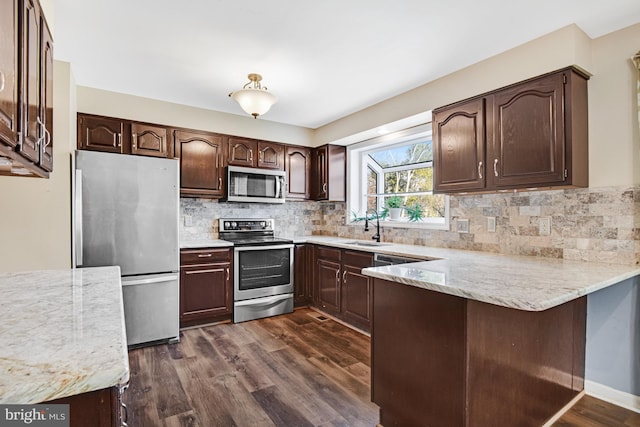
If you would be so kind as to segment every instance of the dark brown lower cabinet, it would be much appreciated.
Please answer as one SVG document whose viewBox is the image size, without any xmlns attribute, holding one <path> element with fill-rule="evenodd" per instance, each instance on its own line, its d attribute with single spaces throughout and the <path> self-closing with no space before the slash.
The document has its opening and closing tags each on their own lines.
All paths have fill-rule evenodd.
<svg viewBox="0 0 640 427">
<path fill-rule="evenodd" d="M 308 306 L 312 300 L 312 275 L 313 271 L 312 256 L 312 246 L 307 244 L 295 244 L 294 261 L 294 303 L 295 307 Z"/>
<path fill-rule="evenodd" d="M 316 246 L 314 252 L 315 277 L 317 281 L 314 285 L 315 291 L 313 304 L 324 311 L 358 328 L 368 332 L 371 325 L 371 278 L 360 273 L 362 269 L 373 265 L 373 254 L 366 252 L 346 250 L 321 246 Z"/>
<path fill-rule="evenodd" d="M 375 278 L 373 292 L 372 358 L 372 401 L 380 407 L 380 424 L 386 426 L 538 426 L 542 425 L 576 396 L 584 387 L 585 336 L 586 332 L 586 296 L 541 312 L 528 312 L 475 301 Z"/>
<path fill-rule="evenodd" d="M 123 420 L 126 424 L 126 411 L 124 414 L 122 405 L 121 390 L 118 386 L 103 389 L 76 395 L 54 400 L 43 403 L 60 404 L 68 404 L 70 411 L 70 418 L 69 423 L 70 427 L 84 427 L 88 426 L 99 427 L 121 427 Z"/>
<path fill-rule="evenodd" d="M 184 327 L 226 320 L 230 320 L 233 307 L 232 285 L 231 278 L 232 272 L 231 249 L 225 248 L 223 249 L 207 249 L 181 250 L 180 297 L 180 326 Z"/>
</svg>

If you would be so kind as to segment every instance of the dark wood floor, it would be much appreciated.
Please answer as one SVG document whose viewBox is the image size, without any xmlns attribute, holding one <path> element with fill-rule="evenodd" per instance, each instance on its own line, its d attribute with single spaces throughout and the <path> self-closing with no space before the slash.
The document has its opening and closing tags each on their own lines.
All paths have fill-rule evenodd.
<svg viewBox="0 0 640 427">
<path fill-rule="evenodd" d="M 378 408 L 370 400 L 370 338 L 331 320 L 321 321 L 310 316 L 316 312 L 304 309 L 288 315 L 237 324 L 225 324 L 182 331 L 180 343 L 141 348 L 129 352 L 131 376 L 130 385 L 124 397 L 129 413 L 129 426 L 178 427 L 279 426 L 375 426 L 378 421 Z M 554 427 L 587 427 L 640 426 L 640 415 L 585 395 Z"/>
</svg>

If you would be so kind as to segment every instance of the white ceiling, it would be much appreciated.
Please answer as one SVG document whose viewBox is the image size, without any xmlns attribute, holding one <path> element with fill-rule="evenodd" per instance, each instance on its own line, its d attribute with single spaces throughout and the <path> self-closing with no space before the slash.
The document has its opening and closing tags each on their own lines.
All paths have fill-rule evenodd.
<svg viewBox="0 0 640 427">
<path fill-rule="evenodd" d="M 76 84 L 237 114 L 245 114 L 227 94 L 244 86 L 248 72 L 262 73 L 264 85 L 279 98 L 279 102 L 260 119 L 313 128 L 320 126 L 565 26 L 574 23 L 594 38 L 640 21 L 640 0 L 456 0 L 324 0 L 320 1 L 288 0 L 259 1 L 255 0 L 55 0 L 55 58 L 72 63 Z"/>
</svg>

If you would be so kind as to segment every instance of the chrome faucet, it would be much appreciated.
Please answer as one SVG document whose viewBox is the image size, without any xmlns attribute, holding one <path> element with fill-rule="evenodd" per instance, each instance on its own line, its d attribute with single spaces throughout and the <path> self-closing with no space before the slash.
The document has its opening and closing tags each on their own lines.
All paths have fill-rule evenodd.
<svg viewBox="0 0 640 427">
<path fill-rule="evenodd" d="M 372 236 L 372 239 L 379 243 L 380 241 L 380 228 L 379 217 L 378 212 L 374 209 L 368 209 L 365 213 L 365 226 L 364 231 L 369 231 L 368 214 L 371 211 L 375 214 L 376 218 L 376 234 Z"/>
</svg>

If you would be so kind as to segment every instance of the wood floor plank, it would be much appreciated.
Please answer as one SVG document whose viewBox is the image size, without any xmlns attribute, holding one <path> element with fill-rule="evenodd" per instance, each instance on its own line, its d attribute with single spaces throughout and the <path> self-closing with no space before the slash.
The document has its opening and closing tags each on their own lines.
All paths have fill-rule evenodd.
<svg viewBox="0 0 640 427">
<path fill-rule="evenodd" d="M 130 386 L 124 395 L 124 402 L 128 405 L 129 425 L 137 427 L 268 427 L 272 426 L 373 427 L 378 423 L 378 407 L 370 401 L 370 338 L 332 320 L 318 321 L 309 315 L 310 309 L 301 309 L 287 315 L 237 324 L 222 324 L 181 331 L 181 341 L 177 344 L 138 348 L 129 352 L 130 372 Z M 561 427 L 640 427 L 640 415 L 586 395 L 553 426 Z"/>
</svg>

